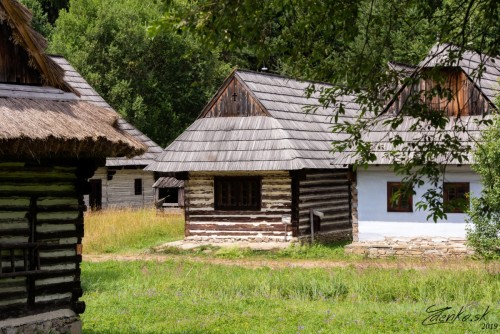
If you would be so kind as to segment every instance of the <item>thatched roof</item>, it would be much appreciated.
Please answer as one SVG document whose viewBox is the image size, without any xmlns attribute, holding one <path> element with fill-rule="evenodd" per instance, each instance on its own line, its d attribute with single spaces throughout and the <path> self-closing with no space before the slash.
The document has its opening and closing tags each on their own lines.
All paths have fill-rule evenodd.
<svg viewBox="0 0 500 334">
<path fill-rule="evenodd" d="M 74 89 L 64 80 L 64 70 L 45 53 L 46 40 L 31 28 L 31 13 L 15 0 L 0 0 L 0 19 L 11 26 L 14 41 L 27 50 L 35 67 L 39 70 L 45 81 L 46 86 L 37 86 L 17 84 L 0 84 L 0 157 L 25 157 L 38 159 L 49 157 L 81 157 L 102 158 L 112 156 L 131 156 L 143 153 L 145 149 L 141 142 L 119 128 L 119 117 L 116 112 L 84 101 L 76 94 Z"/>
<path fill-rule="evenodd" d="M 47 45 L 45 38 L 31 27 L 32 13 L 24 6 L 17 1 L 13 0 L 0 0 L 0 22 L 5 22 L 13 29 L 13 41 L 24 48 L 28 53 L 32 62 L 40 72 L 46 85 L 59 88 L 65 91 L 71 91 L 71 89 L 66 83 L 63 78 L 64 72 L 45 52 Z"/>
<path fill-rule="evenodd" d="M 131 155 L 142 153 L 145 148 L 132 137 L 117 130 L 118 117 L 116 113 L 79 100 L 75 95 L 51 88 L 31 86 L 5 85 L 0 85 L 0 156 L 27 156 L 35 158 L 49 156 L 64 156 L 101 157 L 123 155 Z"/>
<path fill-rule="evenodd" d="M 141 132 L 127 121 L 120 117 L 117 123 L 119 129 L 142 143 L 146 148 L 146 153 L 132 157 L 108 157 L 106 160 L 106 166 L 145 166 L 153 162 L 157 155 L 162 152 L 162 148 L 152 140 Z M 64 70 L 64 80 L 70 87 L 80 95 L 80 99 L 87 102 L 109 110 L 113 110 L 111 106 L 107 103 L 69 63 L 66 59 L 60 56 L 51 55 L 51 59 Z"/>
<path fill-rule="evenodd" d="M 319 93 L 307 99 L 304 90 L 312 83 L 270 74 L 238 70 L 231 75 L 248 91 L 249 96 L 265 109 L 261 116 L 231 117 L 208 117 L 205 112 L 157 157 L 156 162 L 149 165 L 146 170 L 165 172 L 204 171 L 243 171 L 266 170 L 288 170 L 332 168 L 331 142 L 340 136 L 331 132 L 333 107 L 325 108 L 320 107 L 315 113 L 307 114 L 303 108 L 308 105 L 319 105 Z M 346 105 L 346 114 L 342 119 L 348 119 L 357 113 L 358 107 L 353 97 L 345 96 L 343 101 Z M 219 99 L 225 90 L 224 85 L 213 99 Z M 328 85 L 316 83 L 316 89 L 327 88 Z M 231 76 L 226 85 L 232 80 Z"/>
</svg>

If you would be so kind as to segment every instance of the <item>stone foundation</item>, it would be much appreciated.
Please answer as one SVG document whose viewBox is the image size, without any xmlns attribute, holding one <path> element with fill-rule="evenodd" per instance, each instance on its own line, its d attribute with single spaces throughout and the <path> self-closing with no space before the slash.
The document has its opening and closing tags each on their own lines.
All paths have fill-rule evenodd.
<svg viewBox="0 0 500 334">
<path fill-rule="evenodd" d="M 285 241 L 285 236 L 188 236 L 183 240 L 190 242 L 209 243 L 218 244 L 216 243 L 243 242 L 253 242 L 257 243 L 276 242 L 291 243 L 299 241 L 297 238 L 291 236 L 287 236 Z"/>
<path fill-rule="evenodd" d="M 82 324 L 80 318 L 71 310 L 65 309 L 19 318 L 8 319 L 0 321 L 0 334 L 41 334 L 45 333 L 56 334 L 80 334 L 82 331 Z"/>
<path fill-rule="evenodd" d="M 364 255 L 371 258 L 398 257 L 439 258 L 462 257 L 471 256 L 474 252 L 465 245 L 465 239 L 461 238 L 422 237 L 406 238 L 387 237 L 382 241 L 375 241 L 355 242 L 345 247 L 345 252 L 349 254 L 355 254 Z"/>
</svg>

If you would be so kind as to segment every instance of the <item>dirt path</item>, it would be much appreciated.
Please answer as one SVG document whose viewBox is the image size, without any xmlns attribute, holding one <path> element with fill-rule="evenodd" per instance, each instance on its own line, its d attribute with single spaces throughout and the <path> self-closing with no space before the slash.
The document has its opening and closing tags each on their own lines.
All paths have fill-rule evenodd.
<svg viewBox="0 0 500 334">
<path fill-rule="evenodd" d="M 413 269 L 417 270 L 434 269 L 465 270 L 472 270 L 486 267 L 488 271 L 496 274 L 500 273 L 500 262 L 492 262 L 486 265 L 482 262 L 469 260 L 420 260 L 410 259 L 388 260 L 363 259 L 359 260 L 341 261 L 290 259 L 261 259 L 257 258 L 253 259 L 225 259 L 184 255 L 146 254 L 126 254 L 122 255 L 110 254 L 103 255 L 83 255 L 83 261 L 88 262 L 121 261 L 156 261 L 160 262 L 171 261 L 188 261 L 200 263 L 214 264 L 232 266 L 239 266 L 247 268 L 257 268 L 268 267 L 272 269 L 293 268 L 335 268 L 352 267 L 358 269 L 376 268 L 397 269 Z"/>
</svg>

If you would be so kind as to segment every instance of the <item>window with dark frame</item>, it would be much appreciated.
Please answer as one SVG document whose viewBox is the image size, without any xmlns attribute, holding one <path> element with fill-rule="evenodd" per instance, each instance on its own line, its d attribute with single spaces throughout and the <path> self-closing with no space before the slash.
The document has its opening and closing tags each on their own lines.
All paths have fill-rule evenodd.
<svg viewBox="0 0 500 334">
<path fill-rule="evenodd" d="M 142 179 L 135 179 L 134 182 L 134 191 L 135 195 L 142 195 Z"/>
<path fill-rule="evenodd" d="M 261 210 L 261 177 L 214 177 L 214 210 Z"/>
<path fill-rule="evenodd" d="M 412 197 L 412 189 L 407 188 L 404 183 L 398 182 L 387 182 L 387 212 L 413 212 Z"/>
<path fill-rule="evenodd" d="M 443 207 L 445 213 L 464 213 L 469 207 L 469 200 L 470 184 L 467 182 L 443 182 Z"/>
</svg>

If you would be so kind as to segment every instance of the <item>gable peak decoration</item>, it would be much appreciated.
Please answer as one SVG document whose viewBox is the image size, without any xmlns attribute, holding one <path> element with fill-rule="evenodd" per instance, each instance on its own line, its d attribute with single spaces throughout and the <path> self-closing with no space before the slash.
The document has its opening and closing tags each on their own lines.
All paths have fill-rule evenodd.
<svg viewBox="0 0 500 334">
<path fill-rule="evenodd" d="M 31 11 L 15 0 L 0 0 L 0 24 L 6 24 L 12 31 L 11 39 L 14 44 L 20 46 L 28 53 L 29 59 L 29 66 L 36 68 L 40 73 L 44 84 L 50 86 L 58 88 L 68 92 L 72 92 L 78 95 L 64 80 L 64 70 L 55 63 L 45 52 L 47 46 L 47 42 L 44 37 L 33 29 L 31 25 L 32 17 Z"/>
<path fill-rule="evenodd" d="M 238 75 L 238 70 L 234 70 L 226 79 L 221 87 L 216 93 L 210 102 L 206 106 L 201 113 L 199 118 L 228 117 L 268 116 L 270 116 L 266 109 L 245 82 Z"/>
</svg>

